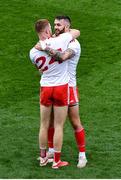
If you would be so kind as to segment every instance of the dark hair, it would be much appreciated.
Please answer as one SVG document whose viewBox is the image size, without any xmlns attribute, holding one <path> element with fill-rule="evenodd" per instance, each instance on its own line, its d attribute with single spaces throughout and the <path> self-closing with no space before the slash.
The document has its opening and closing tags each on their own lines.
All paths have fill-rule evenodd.
<svg viewBox="0 0 121 180">
<path fill-rule="evenodd" d="M 35 25 L 35 29 L 37 33 L 38 33 L 42 32 L 45 28 L 47 25 L 48 27 L 49 21 L 46 19 L 40 19 L 36 21 Z"/>
<path fill-rule="evenodd" d="M 60 20 L 63 19 L 67 21 L 71 24 L 71 20 L 69 16 L 61 15 L 63 16 L 57 16 L 54 18 Z"/>
</svg>

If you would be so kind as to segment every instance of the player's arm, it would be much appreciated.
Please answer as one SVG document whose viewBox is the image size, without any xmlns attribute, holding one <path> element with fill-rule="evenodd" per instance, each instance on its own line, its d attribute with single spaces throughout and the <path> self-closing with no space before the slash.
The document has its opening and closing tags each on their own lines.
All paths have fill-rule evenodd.
<svg viewBox="0 0 121 180">
<path fill-rule="evenodd" d="M 73 39 L 75 39 L 79 37 L 80 35 L 80 31 L 76 29 L 70 29 L 69 33 L 71 34 Z"/>
<path fill-rule="evenodd" d="M 46 47 L 45 44 L 41 43 L 43 42 L 38 42 L 35 46 L 35 48 L 39 50 L 43 50 L 49 55 L 55 58 L 55 60 L 60 61 L 64 61 L 71 58 L 75 55 L 75 51 L 73 49 L 69 48 L 65 51 L 63 52 L 58 51 L 60 50 L 55 50 L 49 47 Z"/>
<path fill-rule="evenodd" d="M 40 69 L 39 69 L 36 64 L 35 62 L 36 54 L 37 53 L 34 53 L 32 49 L 31 49 L 29 53 L 30 61 L 31 59 L 32 64 L 34 64 L 37 69 L 38 69 L 40 74 L 44 73 L 43 72 L 40 67 Z"/>
<path fill-rule="evenodd" d="M 43 50 L 46 51 L 46 52 L 57 60 L 63 61 L 72 57 L 76 54 L 75 53 L 72 49 L 69 49 L 63 53 L 59 51 L 52 49 L 46 46 L 46 43 L 43 41 L 39 41 L 35 46 L 35 48 L 39 50 Z M 80 34 L 80 31 L 75 29 L 70 29 L 70 31 L 66 33 L 61 34 L 61 39 L 63 39 L 63 43 L 65 40 L 65 43 L 68 42 L 68 41 L 70 37 L 70 40 L 77 38 Z"/>
<path fill-rule="evenodd" d="M 76 29 L 71 29 L 68 31 L 66 32 L 69 33 L 72 35 L 72 39 L 75 39 L 79 37 L 80 35 L 80 31 Z M 55 38 L 56 37 L 54 33 L 52 37 Z"/>
<path fill-rule="evenodd" d="M 64 61 L 71 58 L 75 56 L 75 51 L 69 48 L 63 52 L 58 51 L 60 50 L 55 50 L 51 48 L 48 48 L 48 46 L 45 50 L 46 53 L 55 58 L 55 60 L 60 61 Z"/>
<path fill-rule="evenodd" d="M 67 40 L 67 43 L 70 37 L 70 41 L 79 37 L 80 35 L 80 31 L 76 29 L 70 29 L 70 31 L 65 33 L 61 34 L 61 38 L 64 43 L 64 39 L 66 43 Z M 35 48 L 41 51 L 41 50 L 45 50 L 47 47 L 45 42 L 43 41 L 39 41 L 35 46 Z M 57 39 L 56 38 L 58 37 L 55 37 L 56 41 Z M 62 37 L 63 35 L 63 39 Z"/>
</svg>

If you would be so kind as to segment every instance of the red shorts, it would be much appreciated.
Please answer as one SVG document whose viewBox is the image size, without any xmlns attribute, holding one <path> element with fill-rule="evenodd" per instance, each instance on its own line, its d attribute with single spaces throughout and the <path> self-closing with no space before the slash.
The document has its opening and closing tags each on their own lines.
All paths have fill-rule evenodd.
<svg viewBox="0 0 121 180">
<path fill-rule="evenodd" d="M 68 96 L 69 92 L 68 94 L 69 91 L 68 84 L 64 85 L 49 87 L 41 87 L 40 90 L 40 104 L 44 105 L 45 106 L 55 105 L 56 106 L 68 106 L 69 102 L 69 94 Z"/>
<path fill-rule="evenodd" d="M 69 106 L 71 106 L 75 105 L 79 103 L 79 97 L 78 88 L 76 87 L 69 87 Z"/>
</svg>

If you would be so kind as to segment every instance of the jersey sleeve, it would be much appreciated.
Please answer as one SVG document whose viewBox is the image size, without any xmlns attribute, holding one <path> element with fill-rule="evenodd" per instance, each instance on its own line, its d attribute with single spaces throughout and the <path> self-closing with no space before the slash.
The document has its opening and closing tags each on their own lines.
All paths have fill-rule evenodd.
<svg viewBox="0 0 121 180">
<path fill-rule="evenodd" d="M 69 43 L 68 48 L 73 50 L 75 53 L 76 54 L 80 52 L 81 48 L 79 44 L 78 42 L 78 44 L 74 42 L 76 41 L 74 39 L 73 41 Z"/>
<path fill-rule="evenodd" d="M 32 50 L 32 48 L 29 53 L 29 56 L 32 63 L 34 64 L 34 61 L 35 55 Z"/>
<path fill-rule="evenodd" d="M 32 48 L 29 53 L 29 55 L 30 59 L 33 64 L 36 64 L 35 61 L 39 56 L 39 51 L 34 48 Z"/>
</svg>

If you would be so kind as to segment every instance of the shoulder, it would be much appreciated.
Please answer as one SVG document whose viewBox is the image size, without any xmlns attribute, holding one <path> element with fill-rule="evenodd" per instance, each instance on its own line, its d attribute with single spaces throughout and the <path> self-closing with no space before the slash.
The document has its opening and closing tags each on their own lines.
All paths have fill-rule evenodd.
<svg viewBox="0 0 121 180">
<path fill-rule="evenodd" d="M 66 32 L 61 34 L 57 37 L 62 38 L 71 38 L 72 41 L 72 35 L 68 32 Z"/>
<path fill-rule="evenodd" d="M 69 39 L 71 42 L 72 38 L 72 35 L 68 32 L 64 33 L 63 33 L 57 36 L 52 38 L 53 40 L 57 40 L 56 39 L 58 40 L 61 39 L 65 39 L 65 40 Z"/>
<path fill-rule="evenodd" d="M 80 46 L 80 42 L 76 39 L 74 39 L 70 41 L 70 44 L 74 44 L 76 46 Z"/>
<path fill-rule="evenodd" d="M 78 40 L 76 39 L 75 39 L 71 41 L 70 40 L 69 47 L 74 47 L 78 49 L 82 48 L 81 47 L 81 46 Z"/>
<path fill-rule="evenodd" d="M 40 52 L 35 48 L 34 47 L 30 50 L 29 54 L 32 56 L 37 53 Z"/>
<path fill-rule="evenodd" d="M 29 54 L 31 60 L 33 61 L 38 57 L 44 54 L 45 54 L 45 52 L 37 50 L 37 49 L 33 47 L 30 51 Z"/>
</svg>

